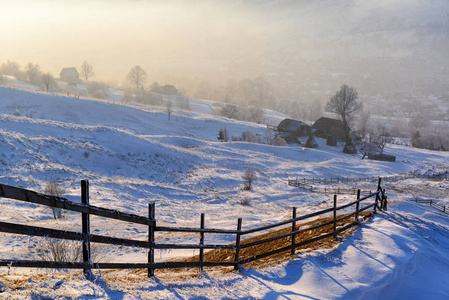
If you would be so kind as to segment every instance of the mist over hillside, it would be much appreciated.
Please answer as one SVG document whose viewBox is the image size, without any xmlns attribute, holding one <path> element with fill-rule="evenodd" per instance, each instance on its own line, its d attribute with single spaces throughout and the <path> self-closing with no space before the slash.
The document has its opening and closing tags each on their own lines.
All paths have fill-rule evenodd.
<svg viewBox="0 0 449 300">
<path fill-rule="evenodd" d="M 449 3 L 445 0 L 388 0 L 374 1 L 352 0 L 334 1 L 330 0 L 308 1 L 256 1 L 188 1 L 176 0 L 172 1 L 131 2 L 125 1 L 102 2 L 80 1 L 76 3 L 26 1 L 25 8 L 12 1 L 5 1 L 2 19 L 10 25 L 0 27 L 0 32 L 6 41 L 0 52 L 0 58 L 18 61 L 22 66 L 31 61 L 39 63 L 58 75 L 62 67 L 79 65 L 85 59 L 94 65 L 97 79 L 122 83 L 131 67 L 137 64 L 148 72 L 148 84 L 155 82 L 174 84 L 192 96 L 201 89 L 218 90 L 229 80 L 239 80 L 261 76 L 267 78 L 271 84 L 277 101 L 286 100 L 304 102 L 325 101 L 344 83 L 355 86 L 368 102 L 377 99 L 390 102 L 398 102 L 404 99 L 422 99 L 430 95 L 446 101 L 448 97 L 446 87 L 449 80 L 449 63 L 447 57 L 449 46 Z M 217 98 L 225 98 L 225 93 L 210 94 Z"/>
<path fill-rule="evenodd" d="M 430 94 L 449 99 L 445 87 L 449 79 L 449 63 L 447 57 L 449 46 L 449 3 L 445 1 L 414 0 L 410 1 L 325 1 L 268 1 L 258 3 L 257 10 L 266 22 L 263 31 L 266 42 L 264 46 L 253 51 L 248 59 L 237 60 L 230 64 L 228 71 L 245 70 L 252 70 L 254 74 L 265 74 L 273 84 L 280 98 L 307 100 L 322 99 L 334 93 L 343 82 L 356 86 L 366 96 L 382 95 L 387 101 L 399 101 L 405 98 L 425 97 Z M 251 68 L 250 61 L 262 62 Z"/>
</svg>

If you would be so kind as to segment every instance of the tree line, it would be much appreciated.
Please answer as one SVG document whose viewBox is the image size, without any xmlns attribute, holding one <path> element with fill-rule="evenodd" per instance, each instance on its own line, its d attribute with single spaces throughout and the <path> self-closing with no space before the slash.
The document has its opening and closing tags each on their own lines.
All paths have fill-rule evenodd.
<svg viewBox="0 0 449 300">
<path fill-rule="evenodd" d="M 313 122 L 322 116 L 324 112 L 333 114 L 343 122 L 345 127 L 351 129 L 345 137 L 345 143 L 351 145 L 353 139 L 368 145 L 372 144 L 381 145 L 403 138 L 411 146 L 436 150 L 449 150 L 449 139 L 446 133 L 448 128 L 442 124 L 435 125 L 431 121 L 431 112 L 427 109 L 417 109 L 401 116 L 386 119 L 379 116 L 377 112 L 371 114 L 369 106 L 363 107 L 356 89 L 345 84 L 324 104 L 324 99 L 307 101 L 298 96 L 297 99 L 281 100 L 276 96 L 279 92 L 267 79 L 261 76 L 239 80 L 229 79 L 223 84 L 213 84 L 208 81 L 203 81 L 189 94 L 186 88 L 177 88 L 173 85 L 159 85 L 156 81 L 147 86 L 148 75 L 142 67 L 136 65 L 130 69 L 125 78 L 128 84 L 128 88 L 123 88 L 124 92 L 123 101 L 128 102 L 132 100 L 153 105 L 166 105 L 169 118 L 173 109 L 175 100 L 178 107 L 182 109 L 190 109 L 190 101 L 188 95 L 198 99 L 216 100 L 221 102 L 214 108 L 216 114 L 235 119 L 261 123 L 265 123 L 265 109 L 271 109 L 284 113 L 291 118 L 304 121 Z M 0 84 L 6 84 L 7 78 L 2 75 L 12 76 L 20 80 L 39 87 L 43 90 L 49 92 L 63 92 L 79 94 L 84 93 L 73 87 L 60 85 L 59 81 L 49 72 L 44 72 L 39 64 L 29 63 L 23 68 L 16 62 L 9 60 L 0 65 Z M 93 67 L 89 62 L 83 61 L 79 73 L 89 95 L 98 98 L 108 98 L 110 84 L 100 81 L 93 81 L 95 74 Z"/>
</svg>

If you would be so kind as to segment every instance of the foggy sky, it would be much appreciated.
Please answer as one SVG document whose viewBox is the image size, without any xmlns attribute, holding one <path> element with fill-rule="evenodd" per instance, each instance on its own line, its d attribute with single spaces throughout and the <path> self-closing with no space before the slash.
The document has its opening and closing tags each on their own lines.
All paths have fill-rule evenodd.
<svg viewBox="0 0 449 300">
<path fill-rule="evenodd" d="M 278 72 L 290 73 L 296 76 L 315 69 L 314 65 L 304 65 L 304 61 L 341 61 L 341 65 L 346 66 L 348 58 L 397 57 L 412 57 L 416 54 L 418 26 L 425 26 L 422 36 L 429 36 L 429 30 L 446 38 L 449 31 L 447 22 L 448 0 L 437 0 L 431 7 L 428 0 L 348 0 L 342 1 L 314 0 L 261 0 L 257 1 L 227 0 L 177 0 L 157 1 L 81 0 L 77 1 L 61 0 L 0 0 L 0 63 L 10 60 L 16 61 L 23 67 L 29 62 L 40 64 L 43 72 L 48 71 L 57 76 L 63 67 L 80 67 L 84 59 L 92 64 L 97 80 L 112 80 L 120 84 L 133 66 L 140 65 L 148 74 L 148 84 L 157 81 L 164 83 L 175 77 L 216 78 L 220 80 L 233 77 L 239 79 Z M 426 42 L 419 46 L 431 48 L 433 53 L 446 50 L 447 44 L 430 45 Z"/>
<path fill-rule="evenodd" d="M 214 67 L 214 60 L 237 59 L 252 49 L 263 46 L 263 37 L 260 31 L 261 21 L 257 15 L 244 10 L 244 6 L 223 1 L 56 1 L 1 1 L 0 2 L 0 59 L 3 63 L 8 59 L 17 61 L 22 66 L 29 62 L 38 63 L 46 70 L 58 75 L 61 68 L 69 66 L 79 67 L 85 59 L 94 66 L 97 77 L 105 79 L 123 79 L 132 66 L 141 65 L 152 78 L 151 74 L 160 72 L 169 73 L 181 62 L 180 68 L 187 72 L 200 68 L 197 64 L 201 59 L 210 67 Z"/>
</svg>

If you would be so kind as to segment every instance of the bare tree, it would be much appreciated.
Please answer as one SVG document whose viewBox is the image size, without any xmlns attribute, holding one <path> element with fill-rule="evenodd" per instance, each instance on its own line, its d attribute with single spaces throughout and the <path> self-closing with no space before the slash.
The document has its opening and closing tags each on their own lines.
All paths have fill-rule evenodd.
<svg viewBox="0 0 449 300">
<path fill-rule="evenodd" d="M 127 90 L 126 90 L 123 95 L 122 100 L 123 102 L 127 103 L 131 102 L 132 98 L 132 94 Z"/>
<path fill-rule="evenodd" d="M 247 109 L 248 114 L 247 119 L 252 122 L 256 122 L 259 124 L 261 124 L 264 120 L 265 115 L 265 111 L 262 108 L 251 106 Z"/>
<path fill-rule="evenodd" d="M 426 113 L 419 111 L 417 114 L 410 118 L 410 122 L 409 124 L 415 128 L 415 131 L 417 131 L 424 128 L 430 124 L 429 117 Z"/>
<path fill-rule="evenodd" d="M 89 78 L 93 77 L 94 75 L 93 68 L 91 64 L 90 64 L 86 61 L 84 61 L 81 66 L 81 70 L 80 73 L 83 78 L 84 78 L 85 82 L 87 82 Z"/>
<path fill-rule="evenodd" d="M 358 146 L 358 150 L 362 155 L 362 160 L 368 155 L 373 154 L 371 153 L 376 153 L 379 149 L 377 144 L 370 142 L 361 142 Z"/>
<path fill-rule="evenodd" d="M 368 111 L 362 111 L 359 116 L 358 124 L 358 128 L 361 136 L 363 139 L 367 133 L 368 129 L 368 122 L 370 118 L 370 112 Z"/>
<path fill-rule="evenodd" d="M 89 95 L 96 98 L 105 99 L 109 96 L 109 85 L 103 82 L 95 81 L 91 81 L 86 84 L 86 88 L 89 93 Z"/>
<path fill-rule="evenodd" d="M 225 106 L 220 109 L 219 114 L 228 118 L 234 119 L 238 119 L 240 115 L 240 111 L 238 106 L 233 104 L 226 104 Z"/>
<path fill-rule="evenodd" d="M 268 128 L 267 127 L 264 131 L 263 138 L 264 139 L 266 144 L 268 145 L 272 145 L 275 138 L 274 131 L 272 129 Z"/>
<path fill-rule="evenodd" d="M 222 142 L 228 142 L 229 140 L 229 135 L 228 130 L 226 126 L 222 127 L 221 127 L 219 131 L 219 135 L 218 135 L 217 139 Z"/>
<path fill-rule="evenodd" d="M 362 103 L 357 102 L 358 96 L 358 92 L 354 87 L 350 87 L 346 85 L 342 85 L 340 90 L 332 97 L 326 105 L 325 110 L 336 114 L 340 116 L 343 122 L 345 130 L 345 139 L 347 144 L 350 143 L 349 132 L 349 122 L 353 119 L 354 113 L 362 108 Z"/>
<path fill-rule="evenodd" d="M 44 192 L 47 195 L 62 198 L 65 192 L 65 191 L 57 181 L 51 180 L 50 180 L 45 187 Z M 62 218 L 62 209 L 60 208 L 52 208 L 54 219 L 58 219 Z"/>
<path fill-rule="evenodd" d="M 178 107 L 181 109 L 187 110 L 191 110 L 190 102 L 189 98 L 188 98 L 182 93 L 181 92 L 178 96 Z"/>
<path fill-rule="evenodd" d="M 166 111 L 168 116 L 168 120 L 170 120 L 171 116 L 171 114 L 173 111 L 173 105 L 171 99 L 169 99 L 166 106 Z"/>
<path fill-rule="evenodd" d="M 230 79 L 226 84 L 225 88 L 225 102 L 231 102 L 235 100 L 235 96 L 237 91 L 237 83 L 234 79 Z"/>
<path fill-rule="evenodd" d="M 254 94 L 254 85 L 252 80 L 248 79 L 244 79 L 240 81 L 239 82 L 239 88 L 241 95 L 242 99 L 242 103 L 246 105 L 251 101 Z"/>
<path fill-rule="evenodd" d="M 146 76 L 147 76 L 146 72 L 139 66 L 134 66 L 129 72 L 127 76 L 128 81 L 136 86 L 136 89 L 143 85 L 146 80 Z"/>
<path fill-rule="evenodd" d="M 8 60 L 6 63 L 2 63 L 1 67 L 0 68 L 0 73 L 4 75 L 8 75 L 18 77 L 18 76 L 20 72 L 20 66 L 17 62 Z"/>
<path fill-rule="evenodd" d="M 40 84 L 40 80 L 41 74 L 40 67 L 38 64 L 34 64 L 30 62 L 31 63 L 28 63 L 25 69 L 25 77 L 27 82 L 33 84 Z"/>
<path fill-rule="evenodd" d="M 253 168 L 248 168 L 244 173 L 242 177 L 243 177 L 244 181 L 244 190 L 251 190 L 252 188 L 252 183 L 257 179 L 257 175 L 255 169 Z"/>
<path fill-rule="evenodd" d="M 264 106 L 267 107 L 269 103 L 268 103 L 271 96 L 271 88 L 269 82 L 265 78 L 261 77 L 256 77 L 253 83 L 255 98 L 255 99 L 258 105 Z"/>
<path fill-rule="evenodd" d="M 50 73 L 44 73 L 41 78 L 45 88 L 46 88 L 46 92 L 48 92 L 51 85 L 53 85 L 55 83 L 53 75 Z"/>
<path fill-rule="evenodd" d="M 390 134 L 386 129 L 386 126 L 384 125 L 379 124 L 378 127 L 378 134 L 375 142 L 378 147 L 380 151 L 380 154 L 378 155 L 382 156 L 384 149 L 387 143 L 390 143 L 392 140 L 392 138 Z"/>
<path fill-rule="evenodd" d="M 256 137 L 251 131 L 247 130 L 242 132 L 242 141 L 244 141 L 250 143 L 255 143 L 256 141 Z"/>
<path fill-rule="evenodd" d="M 76 262 L 80 262 L 82 259 L 82 248 L 80 244 L 70 240 L 63 240 L 50 238 L 46 238 L 45 240 L 40 241 L 36 248 L 37 256 L 45 261 L 53 261 Z"/>
<path fill-rule="evenodd" d="M 287 145 L 286 140 L 281 137 L 277 136 L 273 139 L 272 144 L 274 146 L 285 146 Z"/>
</svg>

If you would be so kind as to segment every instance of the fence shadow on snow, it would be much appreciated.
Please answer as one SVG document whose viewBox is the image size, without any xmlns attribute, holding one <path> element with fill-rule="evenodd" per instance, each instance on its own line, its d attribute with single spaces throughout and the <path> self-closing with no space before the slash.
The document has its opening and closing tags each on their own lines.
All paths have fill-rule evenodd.
<svg viewBox="0 0 449 300">
<path fill-rule="evenodd" d="M 235 230 L 214 229 L 205 227 L 204 214 L 201 215 L 199 228 L 191 228 L 158 226 L 155 217 L 155 203 L 150 203 L 148 209 L 148 217 L 125 213 L 118 211 L 89 205 L 89 184 L 87 180 L 81 181 L 81 203 L 70 201 L 66 199 L 45 195 L 32 191 L 6 185 L 0 184 L 0 197 L 12 199 L 81 213 L 82 232 L 78 232 L 53 229 L 4 222 L 0 222 L 0 232 L 15 234 L 80 241 L 82 245 L 82 262 L 19 260 L 12 260 L 4 259 L 0 260 L 0 266 L 38 268 L 83 269 L 87 278 L 92 276 L 91 269 L 147 269 L 149 278 L 154 276 L 154 269 L 185 268 L 197 267 L 202 272 L 203 267 L 226 266 L 232 267 L 237 270 L 242 265 L 284 252 L 289 251 L 294 255 L 296 248 L 331 237 L 337 238 L 337 235 L 357 225 L 380 209 L 387 209 L 387 198 L 384 191 L 381 187 L 381 179 L 379 178 L 376 192 L 362 197 L 359 189 L 355 201 L 343 205 L 337 206 L 337 196 L 334 195 L 332 207 L 302 216 L 297 216 L 296 207 L 292 207 L 292 218 L 278 223 L 242 230 L 242 218 L 238 218 Z M 148 226 L 148 241 L 137 240 L 111 237 L 90 233 L 90 219 L 91 215 L 99 216 L 109 219 L 114 219 Z M 128 246 L 148 249 L 148 263 L 92 263 L 91 258 L 91 243 Z M 180 261 L 154 262 L 154 249 L 199 249 L 198 261 Z M 199 233 L 199 239 L 198 244 L 176 244 L 160 243 L 155 241 L 155 232 L 172 232 Z M 242 259 L 240 252 L 249 247 L 260 247 L 264 244 L 289 237 L 292 242 L 277 249 L 269 249 L 265 252 L 250 256 L 245 255 Z M 250 242 L 241 243 L 243 237 L 267 231 L 282 226 L 286 226 L 291 229 L 276 236 L 272 236 Z M 227 249 L 233 252 L 233 258 L 219 261 L 204 261 L 204 250 Z M 218 234 L 235 235 L 235 243 L 229 245 L 221 244 L 205 244 L 205 234 Z M 298 222 L 321 216 L 326 214 L 332 214 L 331 218 L 310 227 L 302 228 L 296 226 Z M 301 240 L 296 240 L 302 232 L 326 227 L 332 228 L 329 232 Z M 371 210 L 371 214 L 362 217 L 360 213 Z M 344 210 L 351 212 L 337 216 L 337 212 Z M 341 227 L 342 220 L 351 220 Z"/>
</svg>

